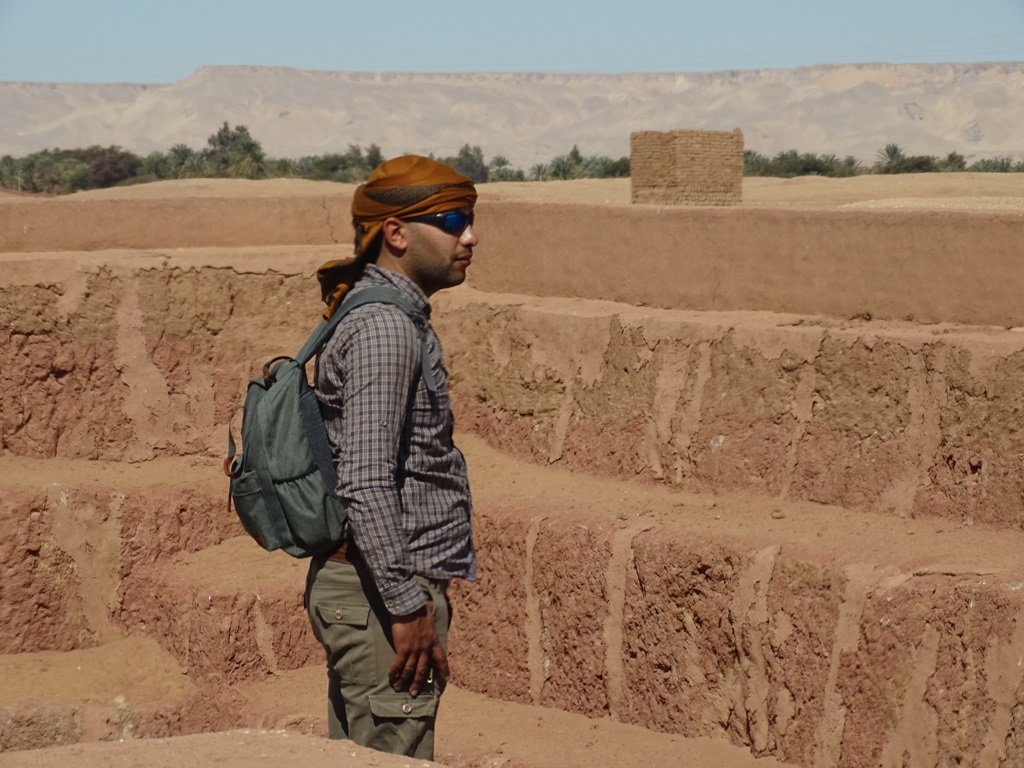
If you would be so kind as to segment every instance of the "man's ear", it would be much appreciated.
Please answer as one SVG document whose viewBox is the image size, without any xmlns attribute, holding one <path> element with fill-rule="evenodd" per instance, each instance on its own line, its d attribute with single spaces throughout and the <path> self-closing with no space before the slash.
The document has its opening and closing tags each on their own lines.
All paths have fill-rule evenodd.
<svg viewBox="0 0 1024 768">
<path fill-rule="evenodd" d="M 408 228 L 405 222 L 393 217 L 389 217 L 383 222 L 382 229 L 382 235 L 384 243 L 389 246 L 392 251 L 396 251 L 402 253 L 408 248 L 409 242 Z"/>
</svg>

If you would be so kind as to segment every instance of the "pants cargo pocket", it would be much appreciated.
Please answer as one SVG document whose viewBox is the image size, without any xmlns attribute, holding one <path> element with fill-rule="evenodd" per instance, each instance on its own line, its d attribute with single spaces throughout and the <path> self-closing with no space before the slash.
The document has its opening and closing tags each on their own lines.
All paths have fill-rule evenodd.
<svg viewBox="0 0 1024 768">
<path fill-rule="evenodd" d="M 387 690 L 368 695 L 370 728 L 373 732 L 366 745 L 382 751 L 428 760 L 433 760 L 435 718 L 438 707 L 438 698 L 431 692 L 423 692 L 414 698 L 405 693 Z"/>
<path fill-rule="evenodd" d="M 335 602 L 316 602 L 314 606 L 319 625 L 317 635 L 327 651 L 329 663 L 342 680 L 349 684 L 373 686 L 379 684 L 378 663 L 370 618 L 370 607 L 366 605 L 354 605 Z"/>
<path fill-rule="evenodd" d="M 431 693 L 422 692 L 415 698 L 404 692 L 383 692 L 369 696 L 370 710 L 375 718 L 400 720 L 413 718 L 420 719 L 431 719 L 435 717 L 438 706 L 438 698 Z"/>
</svg>

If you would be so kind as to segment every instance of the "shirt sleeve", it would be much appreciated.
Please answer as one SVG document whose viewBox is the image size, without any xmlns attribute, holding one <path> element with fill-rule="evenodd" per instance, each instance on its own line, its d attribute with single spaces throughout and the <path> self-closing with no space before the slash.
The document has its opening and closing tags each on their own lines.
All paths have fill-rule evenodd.
<svg viewBox="0 0 1024 768">
<path fill-rule="evenodd" d="M 339 496 L 347 509 L 351 537 L 367 564 L 388 610 L 394 615 L 404 615 L 418 610 L 426 601 L 415 575 L 408 549 L 400 492 L 400 469 L 402 441 L 410 398 L 418 379 L 420 340 L 414 325 L 399 309 L 386 305 L 373 305 L 353 311 L 342 325 L 337 343 L 328 345 L 324 361 L 327 390 L 334 384 L 336 392 L 326 392 L 325 416 L 336 421 L 327 432 L 338 441 Z"/>
</svg>

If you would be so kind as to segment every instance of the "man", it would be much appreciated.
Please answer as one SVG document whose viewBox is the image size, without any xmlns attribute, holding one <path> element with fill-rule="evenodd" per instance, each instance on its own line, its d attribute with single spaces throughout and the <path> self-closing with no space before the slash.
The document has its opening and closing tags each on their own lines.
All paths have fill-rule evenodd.
<svg viewBox="0 0 1024 768">
<path fill-rule="evenodd" d="M 305 601 L 314 633 L 324 646 L 328 664 L 328 721 L 330 738 L 349 738 L 365 747 L 432 760 L 434 722 L 438 701 L 448 676 L 446 642 L 450 616 L 446 589 L 451 578 L 474 578 L 470 493 L 464 459 L 452 441 L 453 422 L 440 343 L 429 322 L 429 297 L 437 291 L 463 283 L 478 240 L 472 226 L 476 192 L 471 180 L 427 157 L 405 156 L 382 163 L 354 195 L 355 259 L 325 264 L 318 273 L 329 316 L 346 296 L 376 285 L 394 289 L 423 316 L 419 328 L 400 307 L 384 303 L 365 304 L 345 316 L 317 360 L 317 390 L 339 472 L 338 494 L 348 509 L 347 537 L 338 552 L 311 560 Z"/>
</svg>

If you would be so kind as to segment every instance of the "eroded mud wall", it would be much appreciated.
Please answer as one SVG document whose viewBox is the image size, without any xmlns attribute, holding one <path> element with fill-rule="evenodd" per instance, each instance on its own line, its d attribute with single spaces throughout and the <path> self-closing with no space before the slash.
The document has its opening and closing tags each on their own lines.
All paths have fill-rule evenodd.
<svg viewBox="0 0 1024 768">
<path fill-rule="evenodd" d="M 0 588 L 0 653 L 82 649 L 123 636 L 122 604 L 138 580 L 138 574 L 181 553 L 198 551 L 239 533 L 238 523 L 226 505 L 224 482 L 205 466 L 174 460 L 156 467 L 117 467 L 106 463 L 87 466 L 85 462 L 21 462 L 14 475 L 7 474 L 4 499 L 0 503 L 0 566 L 4 575 Z M 151 604 L 155 594 L 150 590 L 146 596 Z"/>
<path fill-rule="evenodd" d="M 450 642 L 471 659 L 454 655 L 459 684 L 496 695 L 619 720 L 670 733 L 728 739 L 753 751 L 814 768 L 960 764 L 1009 768 L 1024 756 L 1020 732 L 1024 674 L 1016 663 L 1024 649 L 1024 602 L 1013 547 L 992 547 L 984 565 L 953 553 L 972 550 L 979 539 L 971 532 L 941 536 L 916 523 L 863 530 L 859 547 L 831 545 L 830 538 L 846 541 L 857 522 L 830 518 L 827 508 L 789 507 L 786 519 L 771 521 L 734 499 L 695 505 L 676 499 L 669 514 L 657 496 L 627 494 L 596 479 L 594 494 L 549 490 L 542 507 L 521 487 L 516 510 L 480 520 L 477 539 L 484 568 L 479 586 L 458 585 L 454 599 L 470 619 L 456 624 Z M 476 664 L 478 655 L 511 660 L 508 665 Z M 911 553 L 893 538 L 920 535 Z M 506 570 L 512 553 L 524 560 L 519 572 Z M 525 473 L 508 478 L 517 485 L 538 481 Z M 493 632 L 496 624 L 516 631 Z"/>
<path fill-rule="evenodd" d="M 225 442 L 228 417 L 243 396 L 245 384 L 272 355 L 295 353 L 319 319 L 322 306 L 313 272 L 315 266 L 344 252 L 326 247 L 192 252 L 185 258 L 175 252 L 105 252 L 90 254 L 9 257 L 5 263 L 5 283 L 0 285 L 0 405 L 0 447 L 14 455 L 139 461 L 160 456 L 220 453 Z"/>
<path fill-rule="evenodd" d="M 783 499 L 799 499 L 902 516 L 932 516 L 1024 528 L 1024 436 L 1018 426 L 1024 387 L 1024 337 L 1015 332 L 931 330 L 907 324 L 879 330 L 868 323 L 811 322 L 796 317 L 638 310 L 617 305 L 510 299 L 468 293 L 446 299 L 438 320 L 450 359 L 460 427 L 482 435 L 508 452 L 603 475 L 653 480 L 700 493 L 753 493 Z"/>
<path fill-rule="evenodd" d="M 504 298 L 467 289 L 437 299 L 461 427 L 485 436 L 502 449 L 534 459 L 629 478 L 639 478 L 700 492 L 748 492 L 909 516 L 927 515 L 1024 527 L 1024 433 L 1017 428 L 1024 387 L 1024 335 L 1010 331 L 814 320 L 792 316 L 647 310 L 608 303 Z M 3 414 L 0 436 L 4 450 L 16 456 L 139 460 L 174 455 L 218 455 L 223 449 L 226 422 L 264 360 L 299 347 L 321 310 L 309 264 L 319 264 L 329 250 L 289 254 L 209 254 L 199 257 L 112 255 L 89 268 L 70 256 L 22 263 L 25 283 L 11 284 L 17 271 L 13 262 L 5 285 L 0 342 Z"/>
</svg>

